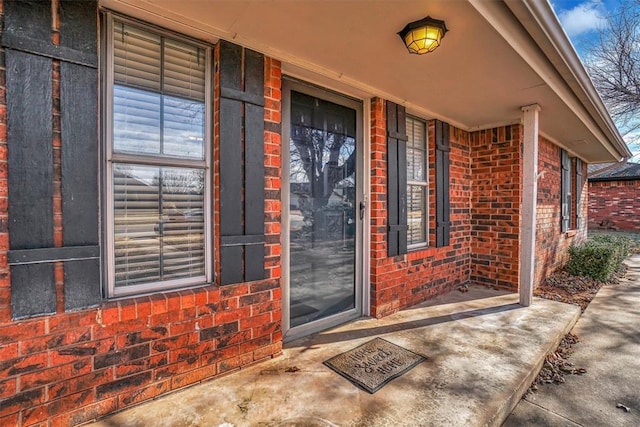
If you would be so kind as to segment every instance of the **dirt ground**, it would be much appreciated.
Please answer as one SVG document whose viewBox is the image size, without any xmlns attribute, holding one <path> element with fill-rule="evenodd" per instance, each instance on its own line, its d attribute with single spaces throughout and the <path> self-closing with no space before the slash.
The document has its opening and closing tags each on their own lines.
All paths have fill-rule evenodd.
<svg viewBox="0 0 640 427">
<path fill-rule="evenodd" d="M 625 272 L 624 270 L 615 273 L 609 281 L 605 282 L 601 282 L 587 277 L 573 276 L 563 270 L 561 270 L 547 277 L 539 287 L 534 290 L 534 295 L 543 298 L 581 306 L 582 313 L 586 309 L 588 305 L 602 286 L 618 284 L 620 278 L 624 276 Z"/>
<path fill-rule="evenodd" d="M 543 298 L 572 304 L 579 305 L 583 313 L 591 301 L 602 286 L 616 285 L 626 273 L 626 268 L 621 269 L 608 282 L 602 282 L 586 277 L 572 276 L 563 269 L 547 277 L 539 287 L 534 290 L 534 295 Z M 554 353 L 548 354 L 541 370 L 529 389 L 528 393 L 535 392 L 541 384 L 550 383 L 563 384 L 565 375 L 581 375 L 586 373 L 586 369 L 574 366 L 569 357 L 573 351 L 572 346 L 579 341 L 579 337 L 569 332 L 563 339 Z M 590 236 L 594 234 L 605 234 L 624 235 L 632 240 L 632 252 L 640 253 L 640 232 L 636 233 L 590 230 Z"/>
<path fill-rule="evenodd" d="M 583 312 L 600 288 L 607 285 L 614 285 L 618 283 L 620 278 L 627 272 L 624 268 L 618 272 L 607 282 L 602 282 L 586 277 L 573 276 L 563 270 L 561 270 L 547 277 L 538 288 L 534 289 L 534 295 L 540 297 L 556 301 L 579 305 Z M 632 252 L 640 252 L 640 233 L 605 231 L 596 230 L 588 232 L 590 236 L 597 234 L 601 234 L 622 235 L 628 237 L 632 242 Z"/>
</svg>

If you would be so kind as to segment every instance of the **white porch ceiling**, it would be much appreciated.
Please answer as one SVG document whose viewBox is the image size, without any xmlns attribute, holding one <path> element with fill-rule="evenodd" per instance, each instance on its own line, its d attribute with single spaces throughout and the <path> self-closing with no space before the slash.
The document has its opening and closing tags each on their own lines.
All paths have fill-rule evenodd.
<svg viewBox="0 0 640 427">
<path fill-rule="evenodd" d="M 379 96 L 405 105 L 409 111 L 427 118 L 439 118 L 469 131 L 522 121 L 521 107 L 536 103 L 541 106 L 540 121 L 541 133 L 589 162 L 618 161 L 605 130 L 600 132 L 597 122 L 588 123 L 568 105 L 566 96 L 561 96 L 547 84 L 550 78 L 559 79 L 574 94 L 559 72 L 552 76 L 541 76 L 505 38 L 466 0 L 396 0 L 290 1 L 104 0 L 102 5 L 166 27 L 212 41 L 223 38 L 262 52 L 283 61 L 283 72 L 359 97 Z M 440 48 L 430 54 L 419 56 L 409 54 L 396 34 L 404 25 L 428 15 L 444 20 L 449 29 Z M 506 21 L 517 25 L 526 36 L 530 37 L 504 3 L 491 2 L 493 6 L 501 8 Z M 541 51 L 531 38 L 527 47 L 539 56 Z"/>
</svg>

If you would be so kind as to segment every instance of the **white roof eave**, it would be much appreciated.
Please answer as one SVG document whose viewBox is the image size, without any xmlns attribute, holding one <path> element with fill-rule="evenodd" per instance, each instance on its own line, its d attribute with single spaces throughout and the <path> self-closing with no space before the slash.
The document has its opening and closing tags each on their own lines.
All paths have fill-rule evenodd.
<svg viewBox="0 0 640 427">
<path fill-rule="evenodd" d="M 618 130 L 594 85 L 583 64 L 565 32 L 558 20 L 551 6 L 548 1 L 530 0 L 523 0 L 521 4 L 527 7 L 532 15 L 536 17 L 539 25 L 545 32 L 555 47 L 556 53 L 560 56 L 568 70 L 579 85 L 591 104 L 603 124 L 612 135 L 614 141 L 620 150 L 623 157 L 629 157 L 632 155 Z M 507 0 L 509 5 L 514 0 Z"/>
<path fill-rule="evenodd" d="M 502 0 L 508 9 L 504 8 L 500 2 L 488 2 L 481 0 L 468 0 L 476 9 L 504 38 L 572 111 L 589 130 L 594 137 L 612 157 L 609 161 L 620 160 L 631 155 L 581 62 L 567 37 L 549 3 L 544 0 Z"/>
</svg>

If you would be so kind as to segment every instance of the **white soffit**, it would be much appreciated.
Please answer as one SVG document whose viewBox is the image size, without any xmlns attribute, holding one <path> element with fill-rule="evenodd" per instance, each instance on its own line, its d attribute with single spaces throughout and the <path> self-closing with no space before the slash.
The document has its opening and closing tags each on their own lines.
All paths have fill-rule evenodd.
<svg viewBox="0 0 640 427">
<path fill-rule="evenodd" d="M 613 161 L 615 156 L 602 142 L 607 140 L 599 128 L 580 115 L 589 116 L 572 92 L 574 106 L 568 101 L 557 81 L 567 86 L 552 65 L 546 71 L 532 67 L 479 10 L 475 1 L 421 0 L 337 0 L 275 1 L 129 0 L 102 0 L 102 6 L 212 42 L 222 38 L 264 53 L 283 62 L 283 72 L 364 99 L 375 95 L 405 105 L 409 111 L 425 118 L 439 118 L 465 130 L 474 130 L 521 122 L 521 106 L 537 103 L 541 106 L 540 131 L 587 161 Z M 439 49 L 429 55 L 409 55 L 396 33 L 409 22 L 428 16 L 444 20 L 449 29 Z M 508 27 L 515 30 L 538 55 L 542 54 L 519 22 L 503 2 L 479 2 L 499 10 Z"/>
<path fill-rule="evenodd" d="M 609 151 L 615 156 L 632 156 L 630 152 L 595 88 L 588 74 L 565 32 L 558 21 L 551 6 L 547 1 L 533 0 L 504 0 L 508 7 L 518 20 L 558 72 L 587 112 L 589 116 L 603 132 L 606 139 L 604 143 L 610 145 Z"/>
</svg>

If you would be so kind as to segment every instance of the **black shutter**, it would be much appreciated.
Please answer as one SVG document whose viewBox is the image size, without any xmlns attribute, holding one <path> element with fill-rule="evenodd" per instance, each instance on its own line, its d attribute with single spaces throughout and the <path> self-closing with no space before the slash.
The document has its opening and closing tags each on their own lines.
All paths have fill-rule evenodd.
<svg viewBox="0 0 640 427">
<path fill-rule="evenodd" d="M 24 252 L 35 249 L 53 247 L 53 217 L 52 198 L 53 194 L 52 117 L 52 63 L 50 59 L 6 48 L 7 141 L 8 145 L 9 224 L 9 239 L 10 251 L 8 257 L 11 264 L 13 250 Z M 11 265 L 11 299 L 13 318 L 21 318 L 41 314 L 54 313 L 56 308 L 55 282 L 53 264 L 36 263 Z M 6 12 L 12 10 L 7 6 Z"/>
<path fill-rule="evenodd" d="M 51 4 L 42 1 L 6 2 L 4 8 L 5 17 L 2 44 L 5 48 L 7 76 L 7 102 L 8 106 L 7 131 L 9 158 L 9 228 L 10 248 L 8 259 L 11 268 L 12 314 L 15 319 L 56 312 L 54 261 L 64 261 L 66 309 L 76 309 L 92 305 L 100 301 L 100 268 L 99 264 L 97 163 L 98 159 L 97 99 L 97 1 L 65 1 L 60 3 L 60 46 L 51 43 Z M 63 234 L 65 247 L 55 247 L 53 242 L 52 59 L 60 60 L 60 90 Z"/>
<path fill-rule="evenodd" d="M 449 177 L 450 155 L 450 135 L 449 124 L 438 120 L 435 120 L 435 137 L 436 147 L 435 151 L 436 157 L 435 161 L 436 183 L 436 247 L 443 247 L 450 245 L 450 230 L 451 226 L 450 217 L 450 192 Z"/>
<path fill-rule="evenodd" d="M 407 141 L 405 107 L 387 101 L 386 105 L 387 147 L 387 190 L 388 212 L 388 256 L 401 255 L 407 253 L 407 181 L 406 158 L 406 147 Z"/>
<path fill-rule="evenodd" d="M 99 143 L 98 129 L 97 10 L 97 1 L 87 1 L 61 0 L 60 5 L 60 46 L 79 53 L 78 56 L 85 57 L 92 66 L 86 66 L 62 60 L 60 74 L 62 162 L 62 190 L 63 238 L 65 247 L 73 247 L 83 252 L 82 259 L 65 261 L 64 268 L 65 308 L 69 310 L 82 308 L 97 304 L 101 299 L 99 231 L 98 178 Z"/>
<path fill-rule="evenodd" d="M 576 228 L 580 229 L 582 225 L 582 218 L 581 214 L 582 210 L 581 198 L 583 186 L 582 172 L 583 164 L 581 159 L 576 158 L 576 200 L 575 208 L 576 214 Z"/>
<path fill-rule="evenodd" d="M 263 55 L 225 41 L 220 41 L 220 90 L 221 90 L 219 127 L 220 137 L 220 232 L 221 250 L 220 255 L 221 285 L 263 279 L 265 274 L 264 269 L 264 191 L 265 183 L 264 160 L 264 60 Z"/>
<path fill-rule="evenodd" d="M 565 150 L 561 149 L 561 231 L 566 232 L 570 227 L 570 219 L 571 193 L 570 189 L 571 183 L 571 160 L 568 154 Z"/>
</svg>

